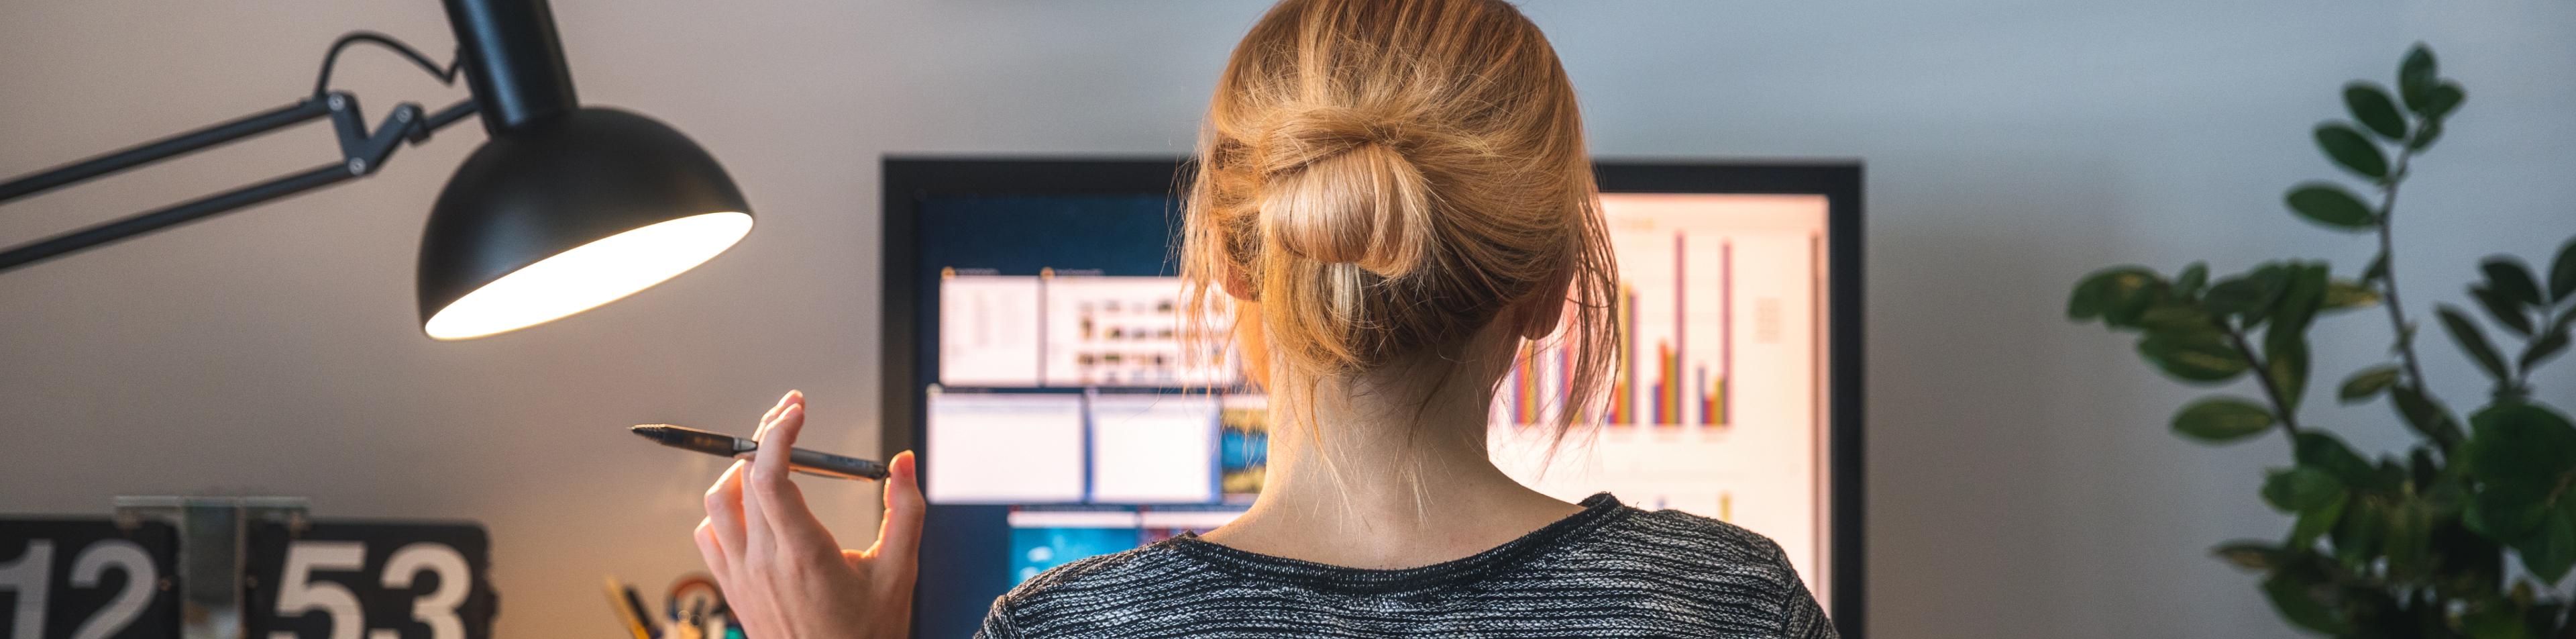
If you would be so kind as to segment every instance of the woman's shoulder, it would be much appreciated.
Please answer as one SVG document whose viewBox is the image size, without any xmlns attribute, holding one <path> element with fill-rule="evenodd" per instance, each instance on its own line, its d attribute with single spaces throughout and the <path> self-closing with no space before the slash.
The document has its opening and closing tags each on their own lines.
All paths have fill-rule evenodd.
<svg viewBox="0 0 2576 639">
<path fill-rule="evenodd" d="M 1621 578 L 1599 576 L 1598 581 L 1625 581 L 1652 590 L 1670 590 L 1669 594 L 1704 605 L 1710 615 L 1759 619 L 1759 625 L 1776 624 L 1780 636 L 1800 638 L 1834 637 L 1833 628 L 1785 552 L 1773 539 L 1731 523 L 1675 510 L 1629 509 L 1626 517 L 1585 540 L 1580 551 L 1562 554 L 1557 569 L 1577 576 L 1590 572 L 1619 573 Z"/>
<path fill-rule="evenodd" d="M 1727 582 L 1726 587 L 1784 596 L 1790 591 L 1804 591 L 1803 581 L 1781 547 L 1769 537 L 1728 522 L 1675 510 L 1647 510 L 1626 507 L 1625 516 L 1572 544 L 1570 551 L 1556 554 L 1553 568 L 1580 572 L 1587 566 L 1610 569 L 1626 566 L 1654 566 L 1657 571 L 1675 570 L 1707 580 Z"/>
<path fill-rule="evenodd" d="M 1647 554 L 1666 554 L 1695 563 L 1718 564 L 1770 569 L 1790 569 L 1781 547 L 1768 537 L 1728 522 L 1676 510 L 1647 510 L 1631 508 L 1631 516 L 1624 518 L 1606 534 L 1596 537 L 1595 541 L 1618 549 Z"/>
</svg>

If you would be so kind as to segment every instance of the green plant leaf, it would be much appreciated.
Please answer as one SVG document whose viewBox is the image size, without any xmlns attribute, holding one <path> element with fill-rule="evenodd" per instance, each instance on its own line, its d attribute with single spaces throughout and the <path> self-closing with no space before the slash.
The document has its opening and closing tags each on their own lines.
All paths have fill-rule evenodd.
<svg viewBox="0 0 2576 639">
<path fill-rule="evenodd" d="M 2315 429 L 2303 429 L 2294 439 L 2294 459 L 2300 467 L 2325 471 L 2347 486 L 2358 488 L 2394 488 L 2381 482 L 2376 469 L 2337 437 Z"/>
<path fill-rule="evenodd" d="M 2471 297 L 2494 319 L 2517 334 L 2528 336 L 2533 331 L 2532 320 L 2523 307 L 2488 285 L 2475 285 L 2470 288 Z"/>
<path fill-rule="evenodd" d="M 2288 297 L 2306 271 L 2305 265 L 2297 262 L 2270 262 L 2257 267 L 2255 276 L 2278 290 L 2267 305 L 2250 310 L 2242 315 L 2244 330 L 2251 331 L 2261 325 L 2275 313 L 2284 307 L 2283 300 Z M 2305 309 L 2304 304 L 2293 308 Z"/>
<path fill-rule="evenodd" d="M 2216 331 L 2152 331 L 2138 343 L 2137 348 L 2142 357 L 2170 376 L 2184 381 L 2207 384 L 2224 383 L 2250 369 L 2250 363 Z"/>
<path fill-rule="evenodd" d="M 2377 180 L 2385 180 L 2388 176 L 2388 161 L 2383 150 L 2358 131 L 2347 125 L 2334 123 L 2318 126 L 2314 131 L 2314 139 L 2321 150 L 2338 165 L 2359 175 Z"/>
<path fill-rule="evenodd" d="M 2257 272 L 2224 279 L 2211 285 L 2204 297 L 2204 304 L 2211 312 L 2226 315 L 2238 315 L 2270 307 L 2280 294 L 2287 280 L 2280 272 Z"/>
<path fill-rule="evenodd" d="M 2443 120 L 2456 110 L 2465 100 L 2465 89 L 2456 82 L 2446 81 L 2428 91 L 2425 117 L 2429 120 L 2438 122 Z"/>
<path fill-rule="evenodd" d="M 2501 383 L 2510 382 L 2512 378 L 2502 358 L 2481 330 L 2464 314 L 2457 309 L 2448 305 L 2437 305 L 2436 312 L 2446 331 L 2491 377 Z"/>
<path fill-rule="evenodd" d="M 2250 401 L 2229 397 L 2220 396 L 2202 399 L 2189 405 L 2177 412 L 2171 423 L 2172 429 L 2179 435 L 2205 443 L 2218 444 L 2234 442 L 2258 435 L 2275 424 L 2275 416 L 2263 407 Z"/>
<path fill-rule="evenodd" d="M 2255 571 L 2268 571 L 2281 563 L 2282 550 L 2266 542 L 2250 541 L 2238 541 L 2220 545 L 2211 552 L 2231 564 L 2243 569 Z"/>
<path fill-rule="evenodd" d="M 2332 534 L 2334 557 L 2347 569 L 2358 573 L 2381 554 L 2382 542 L 2386 535 L 2386 509 L 2375 499 L 2357 498 L 2346 507 L 2346 511 Z"/>
<path fill-rule="evenodd" d="M 2343 94 L 2345 102 L 2354 119 L 2382 137 L 2392 140 L 2403 140 L 2407 133 L 2406 120 L 2401 114 L 2393 98 L 2380 86 L 2366 82 L 2354 82 L 2346 86 Z"/>
<path fill-rule="evenodd" d="M 2550 282 L 2551 300 L 2555 302 L 2570 299 L 2571 295 L 2576 295 L 2576 238 L 2572 238 L 2557 253 L 2551 269 Z"/>
<path fill-rule="evenodd" d="M 2337 280 L 2329 283 L 2325 291 L 2322 310 L 2343 310 L 2373 305 L 2380 301 L 2380 294 L 2361 282 Z"/>
<path fill-rule="evenodd" d="M 2430 91 L 2439 84 L 2437 63 L 2428 47 L 2420 43 L 2410 49 L 2402 61 L 2398 76 L 2399 82 L 2399 92 L 2408 108 L 2420 115 L 2424 113 Z"/>
<path fill-rule="evenodd" d="M 2285 204 L 2301 217 L 2319 225 L 2346 231 L 2365 231 L 2375 228 L 2378 220 L 2371 207 L 2349 191 L 2338 185 L 2322 182 L 2307 182 L 2296 186 L 2285 195 Z"/>
<path fill-rule="evenodd" d="M 2463 461 L 2470 475 L 2483 485 L 2464 521 L 2492 537 L 2510 539 L 2517 530 L 2536 529 L 2510 544 L 2521 554 L 2526 569 L 2552 584 L 2576 562 L 2576 501 L 2563 494 L 2576 479 L 2576 427 L 2549 407 L 2521 402 L 2502 402 L 2472 415 L 2473 434 L 2463 449 Z M 2534 524 L 2534 507 L 2541 509 Z"/>
<path fill-rule="evenodd" d="M 2272 313 L 2276 323 L 2291 325 L 2304 330 L 2321 306 L 2330 282 L 2329 268 L 2324 262 L 2294 262 L 2284 266 L 2285 282 L 2282 294 L 2276 301 Z"/>
<path fill-rule="evenodd" d="M 2178 304 L 2157 304 L 2148 308 L 2140 317 L 2137 325 L 2151 331 L 2205 331 L 2214 330 L 2216 320 L 2200 308 Z"/>
<path fill-rule="evenodd" d="M 2484 260 L 2480 267 L 2492 289 L 2509 300 L 2530 306 L 2541 306 L 2545 301 L 2540 288 L 2528 267 L 2519 260 L 2509 256 L 2497 255 Z"/>
<path fill-rule="evenodd" d="M 2545 523 L 2551 509 L 2545 493 L 2520 485 L 2503 484 L 2489 486 L 2479 491 L 2471 498 L 2463 515 L 2463 523 L 2472 530 L 2491 539 L 2508 540 L 2519 540 L 2539 530 Z"/>
<path fill-rule="evenodd" d="M 2292 548 L 2313 548 L 2317 540 L 2331 531 L 2340 520 L 2350 501 L 2349 491 L 2339 491 L 2323 506 L 2298 512 L 2286 545 Z"/>
<path fill-rule="evenodd" d="M 2079 279 L 2069 294 L 2066 316 L 2070 321 L 2083 322 L 2099 318 L 2105 305 L 2105 279 L 2109 273 L 2096 273 Z"/>
<path fill-rule="evenodd" d="M 2563 328 L 2564 322 L 2561 323 L 2562 328 L 2546 333 L 2532 341 L 2517 363 L 2526 377 L 2539 364 L 2566 350 L 2570 344 L 2570 333 Z"/>
<path fill-rule="evenodd" d="M 2328 269 L 2323 263 L 2299 263 L 2288 266 L 2288 283 L 2271 313 L 2272 320 L 2264 335 L 2263 356 L 2269 377 L 2280 394 L 2279 400 L 2287 411 L 2295 411 L 2303 401 L 2308 374 L 2309 356 L 2306 340 L 2306 331 L 2322 305 L 2329 283 Z"/>
<path fill-rule="evenodd" d="M 2343 383 L 2338 394 L 2340 399 L 2346 403 L 2355 403 L 2372 398 L 2384 391 L 2397 381 L 2400 369 L 2393 365 L 2381 365 L 2357 372 Z"/>
<path fill-rule="evenodd" d="M 2543 492 L 2554 490 L 2576 472 L 2576 425 L 2550 408 L 2537 404 L 2518 402 L 2504 402 L 2484 408 L 2471 416 L 2471 432 L 2462 452 L 2470 477 L 2490 486 L 2515 485 Z"/>
<path fill-rule="evenodd" d="M 2395 410 L 2413 430 L 2447 448 L 2462 441 L 2466 436 L 2458 421 L 2445 406 L 2415 386 L 2399 383 L 2391 386 L 2388 391 Z"/>
<path fill-rule="evenodd" d="M 2342 636 L 2351 632 L 2351 624 L 2334 612 L 2333 605 L 2338 599 L 2333 593 L 2333 586 L 2322 579 L 2305 579 L 2286 571 L 2277 573 L 2263 581 L 2263 589 L 2276 610 L 2284 619 L 2303 628 L 2332 636 Z"/>
<path fill-rule="evenodd" d="M 2389 263 L 2387 254 L 2383 252 L 2377 255 L 2366 267 L 2362 275 L 2364 284 L 2385 280 L 2388 275 Z"/>
<path fill-rule="evenodd" d="M 2526 568 L 2541 582 L 2553 584 L 2566 576 L 2572 567 L 2576 567 L 2576 502 L 2567 502 L 2567 506 L 2555 509 L 2540 532 L 2514 545 Z"/>
<path fill-rule="evenodd" d="M 2266 373 L 2280 394 L 2279 399 L 2285 410 L 2295 413 L 2302 403 L 2309 376 L 2310 358 L 2303 331 L 2286 330 L 2286 324 L 2275 323 L 2267 334 L 2265 358 Z"/>
<path fill-rule="evenodd" d="M 2100 270 L 2079 281 L 2070 297 L 2067 313 L 2069 320 L 2082 321 L 2100 317 L 2109 325 L 2117 327 L 2135 327 L 2138 318 L 2155 299 L 2156 289 L 2162 286 L 2154 272 L 2143 267 L 2125 265 Z"/>
<path fill-rule="evenodd" d="M 2197 299 L 2206 286 L 2208 273 L 2208 268 L 2205 262 L 2196 262 L 2189 265 L 2179 273 L 2175 280 L 2173 287 L 2177 295 L 2185 299 Z"/>
</svg>

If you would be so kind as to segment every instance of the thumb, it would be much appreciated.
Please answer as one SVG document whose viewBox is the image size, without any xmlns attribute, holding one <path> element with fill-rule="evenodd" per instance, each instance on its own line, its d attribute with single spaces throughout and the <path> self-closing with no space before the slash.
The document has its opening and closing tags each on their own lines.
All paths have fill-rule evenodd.
<svg viewBox="0 0 2576 639">
<path fill-rule="evenodd" d="M 870 556 L 899 563 L 909 568 L 917 558 L 926 506 L 925 501 L 918 486 L 917 459 L 912 451 L 904 451 L 890 460 L 884 495 L 885 511 L 877 541 L 869 551 Z"/>
</svg>

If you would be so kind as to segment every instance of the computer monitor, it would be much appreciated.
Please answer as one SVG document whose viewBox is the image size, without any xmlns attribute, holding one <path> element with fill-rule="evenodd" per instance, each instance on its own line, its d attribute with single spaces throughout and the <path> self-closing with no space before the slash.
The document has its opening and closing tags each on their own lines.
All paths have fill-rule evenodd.
<svg viewBox="0 0 2576 639">
<path fill-rule="evenodd" d="M 995 598 L 1032 575 L 1057 565 L 1225 524 L 1258 494 L 1268 429 L 1262 396 L 1245 388 L 1229 349 L 1196 349 L 1184 340 L 1175 261 L 1185 166 L 1174 160 L 1032 160 L 889 158 L 884 161 L 883 422 L 886 450 L 918 449 L 928 509 L 915 602 L 915 636 L 971 635 Z M 1619 316 L 1626 352 L 1617 358 L 1610 396 L 1574 438 L 1552 449 L 1530 424 L 1547 422 L 1565 383 L 1563 356 L 1547 350 L 1525 351 L 1499 390 L 1488 435 L 1497 465 L 1542 492 L 1572 501 L 1605 489 L 1634 507 L 1676 509 L 1735 523 L 1776 540 L 1846 636 L 1858 638 L 1862 612 L 1860 273 L 1861 168 L 1856 164 L 1604 162 L 1597 166 L 1602 208 L 1620 269 Z"/>
</svg>

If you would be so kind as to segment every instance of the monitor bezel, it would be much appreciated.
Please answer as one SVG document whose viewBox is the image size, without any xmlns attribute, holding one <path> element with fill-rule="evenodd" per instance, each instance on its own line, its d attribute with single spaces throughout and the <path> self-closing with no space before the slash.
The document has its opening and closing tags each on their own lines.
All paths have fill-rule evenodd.
<svg viewBox="0 0 2576 639">
<path fill-rule="evenodd" d="M 1639 160 L 1597 160 L 1594 173 L 1604 193 L 1811 194 L 1827 197 L 1827 384 L 1831 586 L 1829 615 L 1847 639 L 1862 639 L 1865 626 L 1865 536 L 1863 355 L 1862 165 L 1859 161 Z M 946 194 L 1180 193 L 1188 187 L 1190 164 L 1173 158 L 1019 158 L 888 156 L 881 159 L 882 226 L 878 244 L 881 251 L 880 412 L 881 452 L 917 449 L 924 433 L 919 418 L 927 403 L 914 376 L 920 327 L 914 324 L 919 301 L 908 288 L 918 278 L 916 241 L 923 198 Z"/>
</svg>

